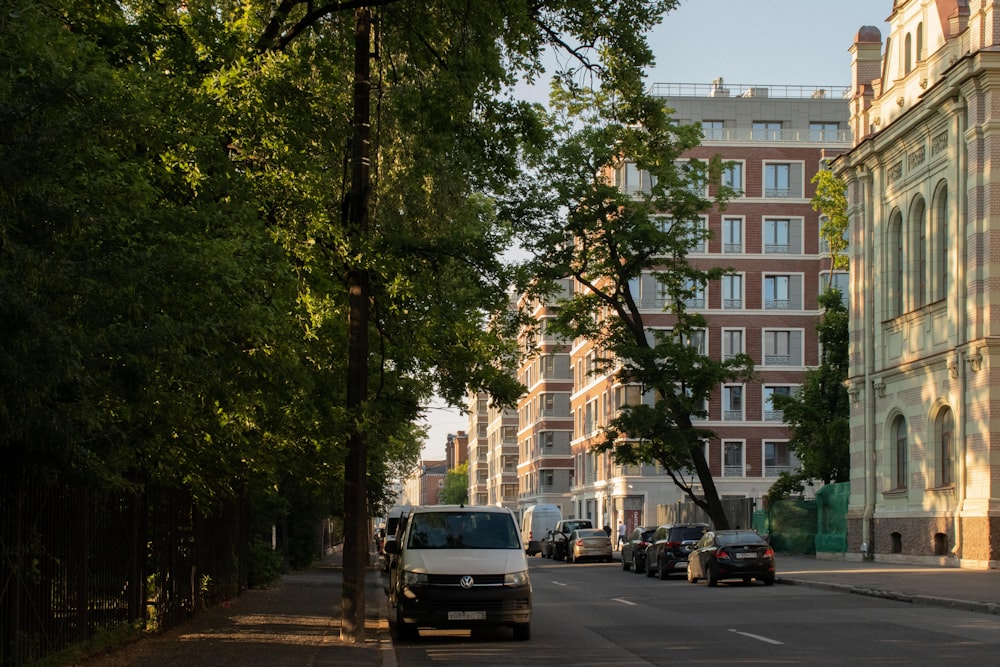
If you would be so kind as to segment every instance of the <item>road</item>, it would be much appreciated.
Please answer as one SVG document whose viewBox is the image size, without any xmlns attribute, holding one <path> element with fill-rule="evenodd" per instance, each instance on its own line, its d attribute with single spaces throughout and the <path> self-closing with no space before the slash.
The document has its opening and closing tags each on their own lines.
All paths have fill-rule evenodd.
<svg viewBox="0 0 1000 667">
<path fill-rule="evenodd" d="M 905 603 L 798 586 L 722 583 L 716 588 L 689 584 L 681 574 L 665 582 L 622 570 L 620 564 L 569 564 L 534 557 L 529 560 L 534 593 L 532 639 L 527 642 L 513 642 L 509 628 L 482 632 L 421 630 L 418 641 L 395 643 L 399 667 L 422 667 L 446 665 L 521 666 L 638 666 L 779 664 L 786 665 L 895 664 L 918 665 L 993 664 L 1000 650 L 1000 625 L 995 616 Z"/>
</svg>

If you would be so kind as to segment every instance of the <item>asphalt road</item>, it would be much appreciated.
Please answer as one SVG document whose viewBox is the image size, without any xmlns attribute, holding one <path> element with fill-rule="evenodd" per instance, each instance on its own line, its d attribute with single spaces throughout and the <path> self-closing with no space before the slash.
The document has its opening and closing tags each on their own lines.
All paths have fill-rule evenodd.
<svg viewBox="0 0 1000 667">
<path fill-rule="evenodd" d="M 915 665 L 994 664 L 1000 651 L 1000 624 L 995 616 L 959 610 L 911 605 L 895 601 L 798 586 L 722 583 L 716 588 L 689 584 L 681 574 L 665 582 L 622 570 L 620 564 L 568 564 L 535 557 L 529 560 L 534 591 L 532 638 L 529 642 L 513 642 L 509 628 L 482 632 L 421 630 L 419 640 L 394 643 L 399 667 L 454 665 L 559 665 L 615 667 L 685 665 L 789 665 L 898 664 Z"/>
</svg>

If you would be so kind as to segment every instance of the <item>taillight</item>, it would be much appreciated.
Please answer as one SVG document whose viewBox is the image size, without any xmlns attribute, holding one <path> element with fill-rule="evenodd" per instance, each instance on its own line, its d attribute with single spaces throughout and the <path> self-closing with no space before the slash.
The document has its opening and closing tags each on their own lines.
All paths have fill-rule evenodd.
<svg viewBox="0 0 1000 667">
<path fill-rule="evenodd" d="M 583 541 L 582 539 L 578 539 L 575 543 L 576 546 L 578 546 L 582 547 L 583 545 Z"/>
<path fill-rule="evenodd" d="M 671 549 L 675 549 L 681 546 L 681 542 L 668 542 L 666 546 Z"/>
<path fill-rule="evenodd" d="M 766 550 L 764 554 L 765 559 L 766 558 L 773 558 L 775 554 L 773 548 L 769 546 Z"/>
</svg>

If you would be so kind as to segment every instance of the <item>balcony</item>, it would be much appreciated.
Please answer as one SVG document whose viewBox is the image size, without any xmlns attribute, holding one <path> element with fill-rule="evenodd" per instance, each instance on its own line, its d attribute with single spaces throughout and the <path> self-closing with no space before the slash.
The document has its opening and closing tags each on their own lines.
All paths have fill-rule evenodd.
<svg viewBox="0 0 1000 667">
<path fill-rule="evenodd" d="M 790 310 L 792 305 L 790 299 L 772 299 L 770 300 L 766 300 L 764 304 L 765 309 L 786 310 Z"/>
<path fill-rule="evenodd" d="M 723 410 L 723 421 L 743 421 L 743 414 L 742 410 Z"/>
<path fill-rule="evenodd" d="M 775 465 L 765 465 L 765 469 L 764 474 L 765 477 L 778 477 L 782 472 L 786 472 L 790 473 L 793 472 L 793 467 L 786 465 L 781 466 Z"/>
<path fill-rule="evenodd" d="M 789 366 L 793 365 L 791 355 L 786 355 L 764 354 L 764 365 L 769 366 Z"/>
<path fill-rule="evenodd" d="M 723 309 L 730 309 L 739 310 L 743 308 L 743 304 L 742 299 L 723 299 Z"/>
<path fill-rule="evenodd" d="M 724 465 L 723 476 L 726 477 L 744 477 L 744 469 L 742 465 Z"/>
<path fill-rule="evenodd" d="M 723 247 L 723 252 L 729 254 L 738 254 L 743 253 L 743 243 L 726 243 Z"/>
<path fill-rule="evenodd" d="M 765 254 L 790 254 L 792 251 L 790 245 L 786 244 L 768 244 L 764 246 L 764 250 Z"/>
<path fill-rule="evenodd" d="M 783 411 L 779 410 L 764 410 L 764 421 L 771 422 L 779 422 L 783 421 Z"/>
</svg>

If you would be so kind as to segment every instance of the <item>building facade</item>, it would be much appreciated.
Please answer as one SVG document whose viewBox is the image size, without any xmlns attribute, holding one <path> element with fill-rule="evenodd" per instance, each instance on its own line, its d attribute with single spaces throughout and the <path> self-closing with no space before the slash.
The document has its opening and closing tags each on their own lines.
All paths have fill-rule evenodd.
<svg viewBox="0 0 1000 667">
<path fill-rule="evenodd" d="M 781 86 L 727 86 L 721 78 L 710 84 L 670 84 L 653 87 L 679 123 L 702 123 L 704 142 L 686 157 L 707 160 L 716 154 L 733 165 L 726 172 L 727 183 L 741 193 L 722 211 L 712 208 L 702 219 L 712 238 L 687 256 L 698 267 L 732 267 L 732 274 L 711 283 L 687 307 L 704 314 L 709 325 L 698 344 L 715 359 L 744 352 L 753 358 L 757 371 L 754 381 L 720 386 L 709 402 L 707 419 L 701 424 L 718 435 L 707 444 L 707 456 L 720 496 L 761 499 L 781 471 L 798 467 L 788 448 L 789 431 L 769 400 L 773 394 L 795 392 L 807 369 L 819 363 L 819 348 L 815 325 L 820 312 L 816 299 L 831 280 L 846 292 L 846 275 L 830 275 L 828 253 L 821 242 L 819 214 L 811 209 L 812 177 L 833 156 L 851 147 L 846 89 Z M 596 525 L 616 526 L 620 520 L 630 527 L 657 521 L 657 506 L 682 501 L 680 489 L 655 465 L 617 466 L 609 455 L 592 451 L 606 426 L 623 405 L 642 399 L 637 388 L 619 386 L 613 376 L 593 374 L 600 354 L 588 340 L 576 340 L 568 347 L 571 387 L 549 403 L 562 409 L 561 397 L 568 396 L 571 468 L 563 515 L 592 519 Z M 521 404 L 521 502 L 536 502 L 532 463 L 523 454 L 534 451 L 530 435 L 541 428 L 545 412 L 533 409 L 545 388 L 541 386 Z M 652 274 L 636 287 L 648 327 L 669 328 L 671 317 Z M 627 161 L 614 173 L 618 187 L 635 192 L 648 186 L 648 176 Z M 534 378 L 522 367 L 522 380 Z"/>
<path fill-rule="evenodd" d="M 849 511 L 849 548 L 853 556 L 977 567 L 997 567 L 1000 557 L 1000 408 L 993 379 L 1000 369 L 1000 320 L 991 316 L 1000 310 L 1000 254 L 992 249 L 1000 234 L 1000 174 L 993 169 L 1000 145 L 1000 8 L 993 0 L 896 0 L 889 18 L 890 32 L 884 46 L 877 28 L 861 27 L 853 42 L 851 120 L 855 138 L 852 150 L 833 164 L 847 181 L 852 233 L 851 270 L 851 493 Z"/>
</svg>

